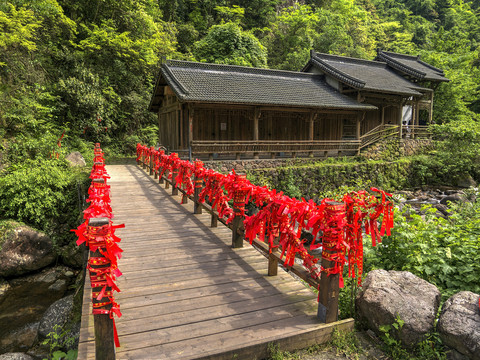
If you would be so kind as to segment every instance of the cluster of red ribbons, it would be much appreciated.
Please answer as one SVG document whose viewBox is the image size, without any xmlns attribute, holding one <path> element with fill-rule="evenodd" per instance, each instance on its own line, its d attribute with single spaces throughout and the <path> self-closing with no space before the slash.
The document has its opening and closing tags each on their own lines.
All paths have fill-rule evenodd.
<svg viewBox="0 0 480 360">
<path fill-rule="evenodd" d="M 113 216 L 110 201 L 110 186 L 106 184 L 109 176 L 105 168 L 105 163 L 100 144 L 95 144 L 94 163 L 90 176 L 92 182 L 88 190 L 88 207 L 84 212 L 84 222 L 74 231 L 78 237 L 77 245 L 85 244 L 91 252 L 87 265 L 89 271 L 92 290 L 93 315 L 107 314 L 113 321 L 115 346 L 120 346 L 114 320 L 113 315 L 121 316 L 120 308 L 114 297 L 114 292 L 121 292 L 115 282 L 122 274 L 118 268 L 118 261 L 121 257 L 122 251 L 118 245 L 120 239 L 115 234 L 115 230 L 125 225 L 113 225 L 111 220 Z M 96 226 L 91 224 L 90 219 L 107 218 L 109 222 Z"/>
<path fill-rule="evenodd" d="M 201 187 L 201 182 L 205 184 L 199 195 L 199 202 L 205 202 L 208 198 L 213 210 L 217 211 L 220 217 L 227 217 L 227 224 L 236 216 L 245 216 L 244 224 L 245 238 L 251 243 L 256 239 L 268 243 L 271 252 L 279 248 L 285 266 L 293 266 L 297 255 L 301 258 L 305 267 L 313 278 L 318 279 L 322 271 L 328 274 L 340 274 L 340 286 L 343 286 L 343 265 L 348 264 L 349 276 L 353 278 L 357 277 L 360 286 L 363 269 L 363 231 L 371 236 L 374 247 L 384 234 L 390 235 L 393 224 L 393 204 L 388 198 L 392 195 L 375 188 L 370 189 L 379 196 L 362 191 L 345 194 L 342 202 L 337 203 L 330 199 L 323 199 L 319 205 L 311 200 L 291 198 L 276 190 L 254 185 L 243 176 L 238 175 L 233 171 L 227 175 L 205 168 L 199 160 L 194 163 L 179 159 L 176 153 L 169 154 L 137 144 L 137 160 L 146 163 L 152 159 L 155 172 L 161 177 L 167 172 L 170 180 L 173 173 L 178 173 L 174 182 L 174 186 L 185 189 L 190 196 L 194 189 L 192 179 L 194 175 L 197 187 Z M 307 250 L 305 241 L 302 237 L 302 231 L 310 232 L 313 238 L 309 251 L 323 246 L 322 257 L 333 265 L 325 269 L 318 265 L 318 259 Z M 250 201 L 260 210 L 255 214 L 248 217 L 245 213 L 245 207 Z M 233 210 L 229 204 L 232 199 L 234 204 Z M 381 218 L 380 230 L 378 224 Z"/>
</svg>

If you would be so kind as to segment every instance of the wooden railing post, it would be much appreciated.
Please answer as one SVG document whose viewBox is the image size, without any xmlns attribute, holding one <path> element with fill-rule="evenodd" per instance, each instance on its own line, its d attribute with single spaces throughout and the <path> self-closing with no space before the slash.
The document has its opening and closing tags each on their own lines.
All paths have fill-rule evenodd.
<svg viewBox="0 0 480 360">
<path fill-rule="evenodd" d="M 335 262 L 333 258 L 337 253 L 336 245 L 338 236 L 342 236 L 339 227 L 338 220 L 342 213 L 345 213 L 345 204 L 331 201 L 327 203 L 326 211 L 330 227 L 325 231 L 323 237 L 323 247 L 321 265 L 324 270 L 322 271 L 320 281 L 318 311 L 317 316 L 321 322 L 328 323 L 334 322 L 338 320 L 339 281 L 340 277 L 339 273 L 331 272 L 334 270 Z"/>
<path fill-rule="evenodd" d="M 175 180 L 179 172 L 178 168 L 175 167 L 175 164 L 172 169 L 172 190 L 171 194 L 174 195 L 178 195 L 178 189 L 176 185 L 176 180 Z"/>
<path fill-rule="evenodd" d="M 199 196 L 202 190 L 203 184 L 203 179 L 198 177 L 197 175 L 197 171 L 203 166 L 202 162 L 197 160 L 195 163 L 194 184 L 194 214 L 202 214 L 202 212 L 203 208 L 199 202 Z"/>
<path fill-rule="evenodd" d="M 154 170 L 153 169 L 153 153 L 155 149 L 153 148 L 155 147 L 151 147 L 150 149 L 150 153 L 149 170 L 149 174 L 152 175 L 153 175 Z"/>
<path fill-rule="evenodd" d="M 213 210 L 213 206 L 212 206 L 211 219 L 211 227 L 217 227 L 218 225 L 218 218 L 215 214 Z M 215 189 L 218 181 L 214 180 L 212 182 L 212 189 Z M 211 205 L 213 205 L 214 201 L 213 197 L 211 200 L 209 197 L 209 201 Z"/>
<path fill-rule="evenodd" d="M 243 235 L 239 234 L 238 231 L 243 223 L 245 217 L 244 213 L 245 209 L 246 196 L 246 192 L 240 189 L 235 192 L 233 199 L 233 205 L 234 217 L 232 223 L 232 248 L 238 248 L 243 247 Z M 246 174 L 237 174 L 237 182 L 241 182 L 246 181 Z"/>
<path fill-rule="evenodd" d="M 276 248 L 270 249 L 270 251 L 268 260 L 268 276 L 276 276 L 278 273 L 278 259 L 275 255 L 278 251 L 278 247 L 274 247 Z M 279 228 L 278 224 L 274 224 L 272 229 L 273 235 L 275 239 L 274 241 L 274 245 L 278 245 L 279 241 Z"/>
<path fill-rule="evenodd" d="M 163 184 L 164 182 L 163 174 L 162 176 L 161 173 L 162 172 L 160 168 L 158 170 L 158 180 L 159 184 Z M 161 165 L 162 162 L 162 158 L 161 158 L 163 154 L 161 151 L 159 155 L 159 161 Z M 164 173 L 165 175 L 165 172 Z"/>
<path fill-rule="evenodd" d="M 93 314 L 94 322 L 95 350 L 95 360 L 115 360 L 114 328 L 113 319 L 107 314 Z M 102 236 L 104 229 L 103 227 L 109 224 L 109 219 L 105 217 L 99 218 L 92 218 L 88 220 L 89 233 L 94 236 L 97 235 Z M 99 300 L 95 298 L 92 299 L 94 304 L 109 302 L 108 297 L 105 297 Z M 104 257 L 98 249 L 94 252 L 90 251 L 90 258 L 95 257 Z M 94 269 L 107 267 L 110 265 L 91 265 Z M 112 306 L 111 302 L 110 304 L 100 307 L 101 309 L 110 310 Z M 92 288 L 92 292 L 97 292 L 101 291 L 102 287 Z M 106 291 L 111 293 L 112 288 L 107 286 Z"/>
<path fill-rule="evenodd" d="M 169 189 L 169 186 L 170 184 L 168 179 L 169 175 L 169 170 L 167 170 L 169 169 L 165 170 L 164 175 L 165 173 L 165 189 Z"/>
</svg>

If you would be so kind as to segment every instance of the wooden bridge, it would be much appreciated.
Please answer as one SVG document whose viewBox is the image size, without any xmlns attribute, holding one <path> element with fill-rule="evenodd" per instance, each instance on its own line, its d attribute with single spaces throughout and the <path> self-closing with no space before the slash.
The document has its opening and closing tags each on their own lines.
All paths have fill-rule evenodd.
<svg viewBox="0 0 480 360">
<path fill-rule="evenodd" d="M 117 230 L 117 234 L 122 240 L 123 258 L 118 262 L 123 275 L 116 282 L 122 291 L 116 296 L 123 315 L 116 322 L 121 347 L 116 350 L 116 359 L 261 359 L 268 356 L 268 344 L 275 343 L 282 350 L 293 350 L 328 341 L 334 328 L 350 331 L 353 327 L 353 319 L 324 324 L 318 320 L 316 295 L 288 273 L 279 269 L 277 276 L 267 276 L 268 260 L 263 254 L 249 245 L 235 249 L 231 248 L 232 232 L 228 227 L 217 227 L 210 214 L 194 214 L 192 201 L 181 205 L 179 195 L 174 196 L 143 169 L 135 165 L 116 165 L 107 167 L 110 178 L 112 204 L 115 224 L 125 223 L 125 228 Z M 78 359 L 95 359 L 95 348 L 90 281 L 86 278 Z"/>
</svg>

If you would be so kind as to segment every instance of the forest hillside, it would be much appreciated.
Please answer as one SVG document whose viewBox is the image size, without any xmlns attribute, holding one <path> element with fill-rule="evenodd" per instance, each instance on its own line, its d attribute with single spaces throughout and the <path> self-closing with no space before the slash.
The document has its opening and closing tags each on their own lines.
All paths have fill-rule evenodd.
<svg viewBox="0 0 480 360">
<path fill-rule="evenodd" d="M 57 141 L 64 134 L 61 145 L 81 150 L 98 141 L 109 152 L 132 153 L 137 142 L 154 144 L 157 136 L 156 116 L 147 111 L 154 83 L 162 58 L 170 58 L 293 70 L 299 70 L 306 64 L 311 48 L 319 52 L 373 59 L 377 48 L 414 55 L 421 55 L 422 59 L 444 70 L 451 83 L 440 85 L 435 94 L 435 123 L 459 121 L 467 128 L 475 127 L 480 111 L 480 2 L 476 0 L 330 0 L 302 1 L 280 0 L 132 0 L 125 1 L 92 0 L 11 0 L 0 3 L 0 135 L 4 165 L 39 156 L 45 158 L 57 145 Z"/>
</svg>

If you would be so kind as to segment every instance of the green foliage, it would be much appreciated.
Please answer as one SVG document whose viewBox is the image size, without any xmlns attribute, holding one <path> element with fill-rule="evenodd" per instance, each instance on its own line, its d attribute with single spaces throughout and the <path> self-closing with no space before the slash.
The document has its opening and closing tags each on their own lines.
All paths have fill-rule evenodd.
<svg viewBox="0 0 480 360">
<path fill-rule="evenodd" d="M 358 359 L 358 355 L 362 354 L 362 350 L 360 346 L 359 342 L 354 332 L 340 331 L 336 328 L 333 331 L 331 340 L 330 341 L 330 345 L 334 347 L 337 355 L 342 355 L 349 359 Z"/>
<path fill-rule="evenodd" d="M 405 359 L 414 360 L 446 360 L 447 358 L 443 345 L 439 337 L 438 333 L 432 333 L 427 335 L 425 339 L 418 344 L 414 349 L 409 351 L 404 347 L 402 345 L 400 341 L 395 338 L 401 331 L 405 323 L 398 314 L 395 320 L 391 325 L 383 325 L 378 328 L 382 333 L 380 336 L 383 342 L 383 350 L 394 360 L 401 360 Z"/>
<path fill-rule="evenodd" d="M 67 353 L 61 350 L 66 347 L 71 347 L 75 342 L 75 338 L 70 336 L 71 333 L 58 325 L 54 325 L 54 331 L 48 333 L 46 338 L 41 344 L 49 346 L 49 356 L 46 360 L 73 360 L 77 359 L 78 350 L 69 349 Z"/>
<path fill-rule="evenodd" d="M 459 178 L 469 175 L 480 181 L 480 122 L 469 119 L 467 120 L 460 120 L 442 125 L 437 125 L 432 128 L 439 140 L 437 144 L 437 152 L 432 156 L 434 161 L 439 164 L 436 174 L 450 178 L 449 183 L 456 184 Z"/>
<path fill-rule="evenodd" d="M 259 67 L 266 67 L 266 50 L 263 46 L 253 34 L 249 32 L 243 31 L 241 27 L 232 22 L 221 25 L 216 25 L 212 27 L 204 38 L 194 44 L 193 53 L 197 59 L 203 62 Z"/>
<path fill-rule="evenodd" d="M 27 160 L 20 164 L 9 167 L 7 173 L 0 177 L 0 218 L 8 218 L 17 219 L 42 230 L 49 232 L 53 229 L 55 224 L 74 223 L 78 217 L 78 207 L 77 180 L 81 175 L 70 168 L 64 161 L 55 159 L 47 160 L 39 158 L 35 160 Z"/>
<path fill-rule="evenodd" d="M 406 207 L 400 212 L 396 209 L 395 216 L 395 224 L 390 237 L 385 237 L 382 242 L 374 248 L 365 248 L 365 266 L 366 272 L 375 268 L 390 270 L 409 271 L 427 281 L 436 285 L 441 291 L 444 298 L 450 296 L 459 291 L 469 290 L 476 293 L 480 293 L 480 280 L 477 275 L 480 271 L 480 241 L 478 235 L 480 231 L 480 202 L 476 202 L 459 205 L 451 204 L 451 210 L 453 214 L 447 219 L 440 218 L 435 216 L 436 210 L 428 206 L 423 209 L 425 213 L 424 217 L 416 214 Z"/>
</svg>

